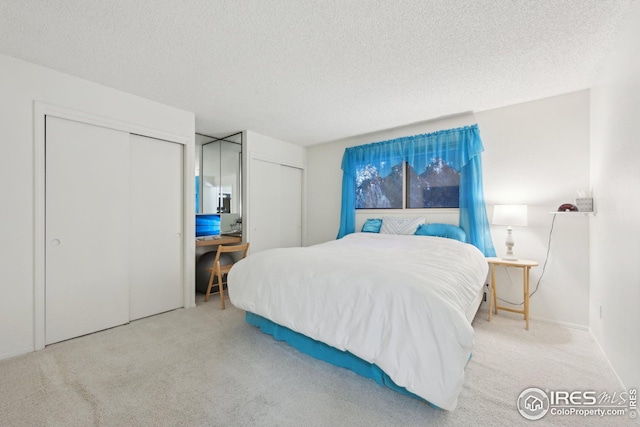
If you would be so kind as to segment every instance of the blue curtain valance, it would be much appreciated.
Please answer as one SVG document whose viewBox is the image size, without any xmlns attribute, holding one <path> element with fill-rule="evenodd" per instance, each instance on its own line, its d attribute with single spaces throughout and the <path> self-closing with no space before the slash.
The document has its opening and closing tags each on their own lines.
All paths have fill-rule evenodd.
<svg viewBox="0 0 640 427">
<path fill-rule="evenodd" d="M 481 154 L 484 150 L 477 124 L 460 128 L 444 130 L 431 133 L 412 136 L 348 148 L 345 151 L 342 162 L 343 177 L 342 194 L 341 221 L 338 239 L 355 231 L 355 213 L 356 171 L 359 166 L 371 164 L 379 166 L 379 174 L 384 177 L 389 174 L 394 166 L 405 160 L 414 170 L 424 170 L 434 158 L 441 158 L 451 167 L 460 172 L 460 212 L 459 225 L 466 232 L 469 242 L 480 249 L 487 256 L 496 256 L 490 233 L 483 192 L 481 158 Z"/>
</svg>

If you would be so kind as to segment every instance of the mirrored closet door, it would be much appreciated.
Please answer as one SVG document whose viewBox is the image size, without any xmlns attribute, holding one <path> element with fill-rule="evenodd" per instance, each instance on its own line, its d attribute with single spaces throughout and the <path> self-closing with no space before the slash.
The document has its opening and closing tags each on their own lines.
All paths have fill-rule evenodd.
<svg viewBox="0 0 640 427">
<path fill-rule="evenodd" d="M 198 213 L 213 214 L 220 214 L 221 222 L 221 233 L 238 231 L 237 222 L 242 214 L 242 132 L 221 138 L 197 134 L 197 140 L 202 141 L 199 166 L 199 175 L 197 181 L 199 195 L 197 195 Z"/>
</svg>

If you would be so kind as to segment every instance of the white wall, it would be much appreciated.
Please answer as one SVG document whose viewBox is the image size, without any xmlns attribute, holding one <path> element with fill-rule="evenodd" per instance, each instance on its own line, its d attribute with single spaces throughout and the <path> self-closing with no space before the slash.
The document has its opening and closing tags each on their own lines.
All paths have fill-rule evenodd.
<svg viewBox="0 0 640 427">
<path fill-rule="evenodd" d="M 636 4 L 632 13 L 628 18 L 627 25 L 607 62 L 607 66 L 591 92 L 591 178 L 598 214 L 591 222 L 591 285 L 590 306 L 592 331 L 607 355 L 623 384 L 628 388 L 640 386 L 640 309 L 640 199 L 637 192 L 640 187 L 640 135 L 637 128 L 640 123 L 640 60 L 637 43 L 640 38 L 640 4 Z"/>
<path fill-rule="evenodd" d="M 264 160 L 269 160 L 283 164 L 298 165 L 303 167 L 306 163 L 306 150 L 304 147 L 263 135 L 253 131 L 247 130 L 244 138 L 246 146 L 246 152 L 251 156 L 259 157 Z"/>
<path fill-rule="evenodd" d="M 589 189 L 589 95 L 588 90 L 560 96 L 483 112 L 427 122 L 350 138 L 308 148 L 307 187 L 307 244 L 313 244 L 335 239 L 339 225 L 342 172 L 340 168 L 342 156 L 346 147 L 478 123 L 485 148 L 483 156 L 484 185 L 489 217 L 494 204 L 517 203 L 529 205 L 529 227 L 515 230 L 516 255 L 539 261 L 541 266 L 532 270 L 531 281 L 534 285 L 540 276 L 546 253 L 547 239 L 553 217 L 549 212 L 555 211 L 561 203 L 573 201 L 577 189 Z M 537 294 L 531 300 L 532 317 L 586 327 L 588 323 L 588 230 L 589 217 L 557 217 L 553 234 L 552 248 L 543 281 Z M 498 292 L 500 297 L 517 302 L 522 300 L 521 270 L 499 270 L 498 275 Z M 506 236 L 504 227 L 492 227 L 494 243 L 499 256 L 505 253 L 504 241 Z M 430 223 L 449 217 L 450 213 L 429 217 Z M 429 211 L 412 210 L 409 214 L 418 213 L 423 214 Z M 394 215 L 394 211 L 385 210 L 383 214 Z"/>
<path fill-rule="evenodd" d="M 528 204 L 528 227 L 514 227 L 515 253 L 518 257 L 539 261 L 540 266 L 531 270 L 531 286 L 535 286 L 542 272 L 553 215 L 548 213 L 555 211 L 561 203 L 573 203 L 579 189 L 589 191 L 589 91 L 568 94 L 477 113 L 476 116 L 485 148 L 483 162 L 485 195 L 490 216 L 493 204 Z M 556 216 L 546 269 L 537 293 L 531 298 L 531 313 L 533 317 L 587 327 L 589 322 L 588 312 L 589 284 L 589 222 L 592 216 Z M 498 297 L 514 302 L 522 302 L 521 278 L 520 271 L 501 269 L 497 277 Z M 498 257 L 505 253 L 506 227 L 492 226 L 492 234 Z"/>
<path fill-rule="evenodd" d="M 0 153 L 0 185 L 2 197 L 0 212 L 0 359 L 34 350 L 34 173 L 34 100 L 97 115 L 122 122 L 127 122 L 169 133 L 191 137 L 190 147 L 184 154 L 193 157 L 194 114 L 189 113 L 19 60 L 0 54 Z"/>
</svg>

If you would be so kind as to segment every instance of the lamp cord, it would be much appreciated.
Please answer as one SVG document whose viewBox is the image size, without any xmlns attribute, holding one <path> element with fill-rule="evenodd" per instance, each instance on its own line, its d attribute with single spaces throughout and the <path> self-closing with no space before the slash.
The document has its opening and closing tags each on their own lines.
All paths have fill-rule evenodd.
<svg viewBox="0 0 640 427">
<path fill-rule="evenodd" d="M 548 237 L 548 242 L 546 254 L 542 272 L 536 284 L 534 291 L 528 296 L 531 297 L 537 292 L 543 276 L 545 272 L 549 256 L 551 244 L 551 239 L 554 226 L 557 215 L 558 214 L 554 213 L 550 230 Z M 524 304 L 524 301 L 520 303 L 514 303 L 503 299 L 498 297 L 495 297 L 501 301 L 513 305 L 520 306 Z"/>
</svg>

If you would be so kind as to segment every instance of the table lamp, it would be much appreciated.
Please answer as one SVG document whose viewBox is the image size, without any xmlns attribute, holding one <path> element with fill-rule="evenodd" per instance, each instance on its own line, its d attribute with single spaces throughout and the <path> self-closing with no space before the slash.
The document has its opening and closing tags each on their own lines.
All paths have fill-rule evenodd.
<svg viewBox="0 0 640 427">
<path fill-rule="evenodd" d="M 505 242 L 507 249 L 506 255 L 501 259 L 508 260 L 517 260 L 513 253 L 513 247 L 515 244 L 512 232 L 512 226 L 527 226 L 527 205 L 495 205 L 493 211 L 492 224 L 495 225 L 507 226 L 507 237 Z"/>
</svg>

